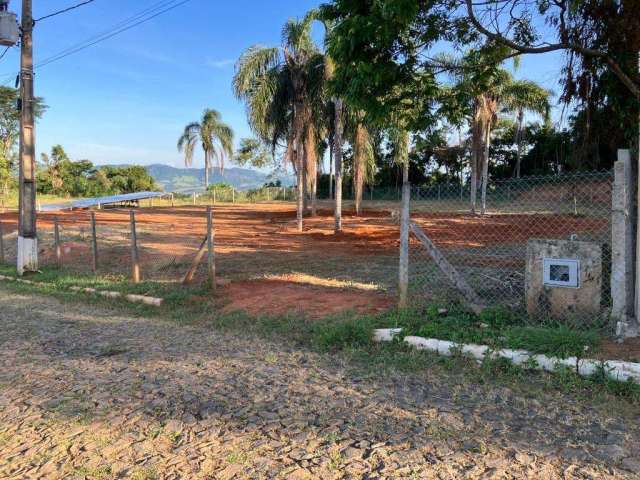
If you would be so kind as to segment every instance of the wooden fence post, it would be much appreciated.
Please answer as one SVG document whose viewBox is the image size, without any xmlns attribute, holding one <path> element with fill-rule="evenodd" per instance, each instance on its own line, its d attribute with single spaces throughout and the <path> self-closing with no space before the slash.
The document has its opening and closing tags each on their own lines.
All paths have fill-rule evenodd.
<svg viewBox="0 0 640 480">
<path fill-rule="evenodd" d="M 171 207 L 173 208 L 175 206 L 174 197 L 174 193 L 171 193 Z"/>
<path fill-rule="evenodd" d="M 214 239 L 215 231 L 214 233 L 213 216 L 213 210 L 211 207 L 207 207 L 207 255 L 208 277 L 211 289 L 215 292 L 216 290 L 216 273 L 215 262 Z"/>
<path fill-rule="evenodd" d="M 97 271 L 98 261 L 98 251 L 97 236 L 96 219 L 95 212 L 92 211 L 91 214 L 92 241 L 92 268 L 94 273 L 98 272 Z"/>
<path fill-rule="evenodd" d="M 0 220 L 0 264 L 6 263 L 5 262 L 4 241 L 4 229 L 3 224 Z"/>
<path fill-rule="evenodd" d="M 193 192 L 193 204 L 195 207 L 196 203 L 196 192 Z"/>
<path fill-rule="evenodd" d="M 235 203 L 235 188 L 232 187 L 232 203 Z"/>
<path fill-rule="evenodd" d="M 214 185 L 213 192 L 213 203 L 215 206 L 216 202 L 216 188 Z"/>
<path fill-rule="evenodd" d="M 54 219 L 54 242 L 55 248 L 56 264 L 58 268 L 62 268 L 62 254 L 60 241 L 59 222 L 57 216 Z"/>
<path fill-rule="evenodd" d="M 399 308 L 406 308 L 408 304 L 409 261 L 409 235 L 410 213 L 410 201 L 411 187 L 409 183 L 404 183 L 402 190 L 401 221 L 400 228 L 400 248 L 399 271 Z"/>
<path fill-rule="evenodd" d="M 132 273 L 132 283 L 140 283 L 140 270 L 138 254 L 137 243 L 136 223 L 134 210 L 130 210 L 130 216 L 131 238 L 131 251 Z"/>
</svg>

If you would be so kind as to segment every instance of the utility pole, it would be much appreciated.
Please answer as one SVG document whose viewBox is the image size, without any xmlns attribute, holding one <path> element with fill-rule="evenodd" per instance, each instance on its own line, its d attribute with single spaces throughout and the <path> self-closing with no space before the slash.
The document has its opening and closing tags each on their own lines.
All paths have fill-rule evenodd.
<svg viewBox="0 0 640 480">
<path fill-rule="evenodd" d="M 20 81 L 20 102 L 21 110 L 19 164 L 19 227 L 17 265 L 18 275 L 22 275 L 26 271 L 36 271 L 38 267 L 38 255 L 35 202 L 36 198 L 35 169 L 35 139 L 34 116 L 34 84 L 33 61 L 33 29 L 32 0 L 22 0 L 22 31 Z"/>
</svg>

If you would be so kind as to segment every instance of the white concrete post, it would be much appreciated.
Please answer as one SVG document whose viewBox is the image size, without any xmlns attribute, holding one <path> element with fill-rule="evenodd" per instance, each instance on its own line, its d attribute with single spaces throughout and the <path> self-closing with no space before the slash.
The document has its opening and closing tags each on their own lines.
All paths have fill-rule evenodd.
<svg viewBox="0 0 640 480">
<path fill-rule="evenodd" d="M 614 165 L 614 179 L 612 191 L 612 212 L 611 225 L 612 237 L 611 258 L 612 262 L 611 275 L 612 318 L 616 323 L 616 333 L 619 338 L 625 338 L 637 335 L 637 326 L 634 316 L 635 291 L 634 250 L 634 198 L 635 184 L 632 171 L 631 156 L 629 150 L 618 150 L 618 159 Z"/>
</svg>

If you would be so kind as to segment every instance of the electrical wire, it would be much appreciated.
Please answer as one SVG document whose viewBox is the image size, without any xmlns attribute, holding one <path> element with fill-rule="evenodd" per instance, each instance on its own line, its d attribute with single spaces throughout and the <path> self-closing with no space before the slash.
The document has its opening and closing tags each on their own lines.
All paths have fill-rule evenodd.
<svg viewBox="0 0 640 480">
<path fill-rule="evenodd" d="M 107 40 L 147 22 L 157 17 L 189 2 L 193 0 L 182 0 L 177 3 L 173 0 L 166 2 L 162 2 L 146 9 L 144 11 L 130 18 L 113 27 L 108 31 L 93 37 L 43 60 L 33 67 L 37 69 L 76 53 Z"/>
<path fill-rule="evenodd" d="M 12 47 L 11 46 L 7 46 L 4 51 L 0 54 L 0 60 L 3 59 L 8 52 Z"/>
<path fill-rule="evenodd" d="M 34 22 L 39 22 L 43 20 L 63 14 L 81 7 L 88 4 L 92 3 L 96 0 L 87 0 L 72 6 L 65 9 L 60 10 L 34 20 Z"/>
</svg>

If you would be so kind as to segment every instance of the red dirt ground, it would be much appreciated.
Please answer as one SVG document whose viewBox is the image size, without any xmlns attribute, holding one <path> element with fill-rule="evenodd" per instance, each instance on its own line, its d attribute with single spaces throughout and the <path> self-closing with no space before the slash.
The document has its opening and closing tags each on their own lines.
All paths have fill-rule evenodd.
<svg viewBox="0 0 640 480">
<path fill-rule="evenodd" d="M 377 293 L 327 287 L 306 285 L 293 282 L 268 279 L 270 280 L 253 280 L 231 283 L 226 289 L 225 295 L 230 303 L 225 306 L 224 311 L 228 312 L 241 310 L 253 315 L 279 315 L 302 312 L 310 318 L 320 318 L 346 311 L 362 314 L 383 312 L 391 308 L 395 303 L 393 299 L 388 296 Z"/>
<path fill-rule="evenodd" d="M 333 231 L 332 209 L 322 208 L 316 218 L 305 219 L 305 231 L 299 234 L 295 227 L 295 206 L 291 204 L 274 203 L 245 205 L 215 205 L 216 250 L 222 254 L 243 251 L 276 255 L 280 252 L 298 252 L 317 253 L 319 257 L 392 255 L 397 251 L 399 240 L 399 227 L 392 222 L 390 210 L 367 210 L 358 218 L 348 209 L 344 213 L 344 231 L 336 235 Z M 590 218 L 552 215 L 493 215 L 481 217 L 464 214 L 442 214 L 414 213 L 411 218 L 424 227 L 436 244 L 450 248 L 463 248 L 523 242 L 532 237 L 543 236 L 551 230 L 556 238 L 576 234 L 607 231 L 607 221 Z M 244 308 L 254 313 L 282 313 L 302 309 L 310 315 L 315 316 L 349 309 L 361 312 L 375 312 L 392 305 L 393 301 L 374 292 L 322 286 L 312 286 L 283 281 L 266 280 L 249 283 L 237 283 L 229 288 L 230 308 Z M 153 232 L 153 253 L 173 255 L 192 252 L 204 237 L 206 230 L 204 207 L 187 207 L 165 208 L 159 207 L 136 210 L 138 229 Z M 38 219 L 40 229 L 52 231 L 55 216 L 63 226 L 83 225 L 88 233 L 90 213 L 86 211 L 40 213 Z M 98 229 L 115 226 L 125 232 L 129 224 L 129 210 L 97 210 Z M 16 229 L 17 217 L 15 213 L 0 215 L 6 233 Z"/>
</svg>

